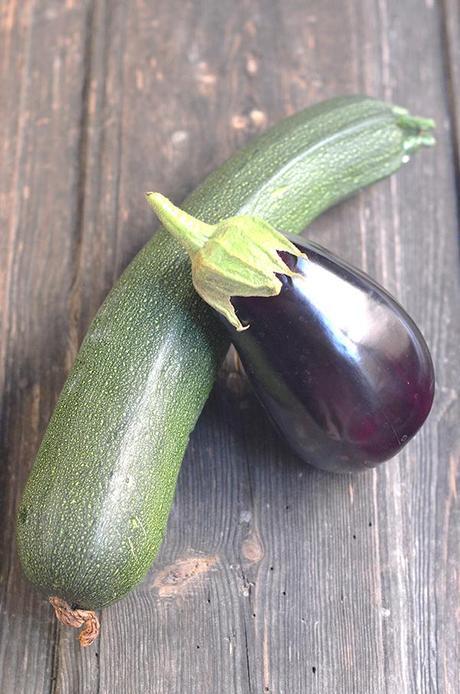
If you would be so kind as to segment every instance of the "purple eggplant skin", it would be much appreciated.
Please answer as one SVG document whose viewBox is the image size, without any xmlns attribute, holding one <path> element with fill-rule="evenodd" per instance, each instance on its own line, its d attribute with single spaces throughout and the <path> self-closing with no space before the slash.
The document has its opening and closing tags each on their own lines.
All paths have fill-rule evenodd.
<svg viewBox="0 0 460 694">
<path fill-rule="evenodd" d="M 307 255 L 308 260 L 280 252 L 287 265 L 300 274 L 291 278 L 281 274 L 282 288 L 279 295 L 270 297 L 231 297 L 240 321 L 250 326 L 239 333 L 223 318 L 256 394 L 291 447 L 306 463 L 328 471 L 341 472 L 365 470 L 395 456 L 419 430 L 430 412 L 434 395 L 434 368 L 426 342 L 414 322 L 390 294 L 364 273 L 347 264 L 319 245 L 290 237 L 296 246 Z"/>
</svg>

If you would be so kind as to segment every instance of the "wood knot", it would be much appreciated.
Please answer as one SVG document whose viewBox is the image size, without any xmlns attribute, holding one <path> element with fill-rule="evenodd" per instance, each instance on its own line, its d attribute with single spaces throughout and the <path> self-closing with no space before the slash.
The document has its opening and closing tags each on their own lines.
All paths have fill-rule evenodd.
<svg viewBox="0 0 460 694">
<path fill-rule="evenodd" d="M 197 556 L 184 559 L 180 559 L 159 572 L 153 583 L 153 587 L 157 589 L 160 598 L 166 598 L 175 597 L 187 591 L 196 580 L 198 576 L 209 571 L 214 567 L 218 560 L 217 555 L 210 555 L 206 556 Z"/>
<path fill-rule="evenodd" d="M 249 535 L 242 543 L 241 552 L 243 557 L 247 562 L 254 563 L 259 563 L 264 557 L 264 550 L 261 541 L 257 534 L 253 530 Z"/>
</svg>

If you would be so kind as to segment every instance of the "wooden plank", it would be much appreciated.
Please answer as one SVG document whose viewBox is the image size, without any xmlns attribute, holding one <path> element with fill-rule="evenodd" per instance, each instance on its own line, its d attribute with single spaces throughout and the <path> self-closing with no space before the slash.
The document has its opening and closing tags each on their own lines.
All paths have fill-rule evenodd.
<svg viewBox="0 0 460 694">
<path fill-rule="evenodd" d="M 398 693 L 454 692 L 458 676 L 455 578 L 460 556 L 454 474 L 457 460 L 459 307 L 454 180 L 438 5 L 391 0 L 333 3 L 265 2 L 115 3 L 47 3 L 21 3 L 21 19 L 5 13 L 8 59 L 4 77 L 12 103 L 1 123 L 9 129 L 1 140 L 15 152 L 7 172 L 2 220 L 7 218 L 13 235 L 7 246 L 13 262 L 2 298 L 7 355 L 3 360 L 8 387 L 2 417 L 8 464 L 2 468 L 4 522 L 2 529 L 5 628 L 0 641 L 0 691 L 110 692 L 321 692 Z M 235 374 L 224 372 L 194 434 L 182 470 L 166 539 L 155 565 L 142 587 L 102 614 L 102 639 L 95 648 L 81 652 L 72 633 L 54 627 L 47 604 L 24 583 L 14 560 L 12 520 L 14 504 L 68 366 L 94 312 L 121 269 L 151 234 L 152 218 L 141 193 L 154 187 L 179 200 L 210 170 L 259 129 L 287 113 L 335 93 L 363 91 L 398 102 L 438 120 L 440 134 L 438 148 L 418 156 L 402 173 L 317 220 L 311 235 L 370 272 L 398 296 L 423 329 L 436 361 L 438 388 L 435 409 L 429 424 L 398 460 L 371 474 L 358 477 L 334 477 L 302 467 L 277 438 L 248 390 Z M 54 90 L 56 109 L 47 107 L 47 90 Z M 56 53 L 65 63 L 65 72 L 55 66 Z"/>
<path fill-rule="evenodd" d="M 440 4 L 441 8 L 441 19 L 442 23 L 441 27 L 443 42 L 443 52 L 445 67 L 446 78 L 445 82 L 452 120 L 453 136 L 452 137 L 457 165 L 457 178 L 459 175 L 458 161 L 460 157 L 460 144 L 459 140 L 460 128 L 460 3 L 456 0 L 441 0 Z"/>
<path fill-rule="evenodd" d="M 0 160 L 2 164 L 0 222 L 2 269 L 0 282 L 1 328 L 0 386 L 2 392 L 0 494 L 2 523 L 0 533 L 0 606 L 0 692 L 49 692 L 52 683 L 57 630 L 46 599 L 31 588 L 23 578 L 15 556 L 14 522 L 17 500 L 75 349 L 69 342 L 72 333 L 69 306 L 75 252 L 78 247 L 82 125 L 82 105 L 85 93 L 88 12 L 89 3 L 12 1 L 2 6 L 0 44 L 0 94 Z"/>
</svg>

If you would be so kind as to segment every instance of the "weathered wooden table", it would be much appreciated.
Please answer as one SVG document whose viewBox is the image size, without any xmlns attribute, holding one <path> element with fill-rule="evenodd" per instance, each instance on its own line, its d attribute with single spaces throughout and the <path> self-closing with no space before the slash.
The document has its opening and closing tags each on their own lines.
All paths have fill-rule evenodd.
<svg viewBox="0 0 460 694">
<path fill-rule="evenodd" d="M 457 248 L 460 103 L 460 8 L 457 0 L 251 0 L 130 0 L 2 0 L 0 17 L 1 309 L 0 610 L 0 693 L 5 694 L 57 692 L 146 693 L 406 694 L 459 692 L 459 516 L 456 491 L 460 323 Z M 19 494 L 59 392 L 89 322 L 122 268 L 151 235 L 155 223 L 142 192 L 157 188 L 178 201 L 249 137 L 284 115 L 334 94 L 363 92 L 393 101 L 437 120 L 438 147 L 421 153 L 401 172 L 321 217 L 309 232 L 317 240 L 368 271 L 400 299 L 424 331 L 435 359 L 438 387 L 434 410 L 426 427 L 397 460 L 360 477 L 332 476 L 303 467 L 276 437 L 255 400 L 235 374 L 224 372 L 194 433 L 182 470 L 168 530 L 160 555 L 142 586 L 102 614 L 102 635 L 96 646 L 82 652 L 72 630 L 59 628 L 48 604 L 22 577 L 15 554 L 14 516 Z"/>
</svg>

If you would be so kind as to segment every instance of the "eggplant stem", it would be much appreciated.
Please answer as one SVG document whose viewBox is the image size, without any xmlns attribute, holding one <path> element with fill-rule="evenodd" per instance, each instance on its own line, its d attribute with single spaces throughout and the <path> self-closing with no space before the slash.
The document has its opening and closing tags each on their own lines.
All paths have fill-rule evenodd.
<svg viewBox="0 0 460 694">
<path fill-rule="evenodd" d="M 79 642 L 82 647 L 90 646 L 94 642 L 98 636 L 100 631 L 100 623 L 98 617 L 94 611 L 79 609 L 72 609 L 68 603 L 62 599 L 54 596 L 49 598 L 49 601 L 54 608 L 56 617 L 63 625 L 78 628 L 83 627 L 79 635 Z"/>
<path fill-rule="evenodd" d="M 159 193 L 147 192 L 146 197 L 159 219 L 166 228 L 181 244 L 184 248 L 191 256 L 202 248 L 212 235 L 216 227 L 196 219 L 171 203 L 166 197 Z"/>
</svg>

